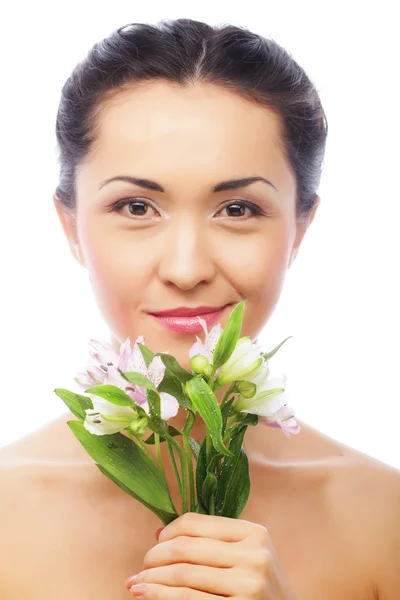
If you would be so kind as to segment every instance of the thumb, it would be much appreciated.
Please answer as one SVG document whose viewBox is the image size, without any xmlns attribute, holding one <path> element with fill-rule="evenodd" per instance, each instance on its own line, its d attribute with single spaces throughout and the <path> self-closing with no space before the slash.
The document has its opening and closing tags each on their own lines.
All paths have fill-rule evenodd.
<svg viewBox="0 0 400 600">
<path fill-rule="evenodd" d="M 155 536 L 158 542 L 158 540 L 159 536 L 161 532 L 164 528 L 165 527 L 160 527 L 160 528 L 156 530 L 155 535 Z"/>
</svg>

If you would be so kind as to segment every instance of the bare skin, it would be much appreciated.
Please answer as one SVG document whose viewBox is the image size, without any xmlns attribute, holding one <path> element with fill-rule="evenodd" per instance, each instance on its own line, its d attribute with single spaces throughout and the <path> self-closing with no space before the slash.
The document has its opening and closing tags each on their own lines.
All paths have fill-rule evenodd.
<svg viewBox="0 0 400 600">
<path fill-rule="evenodd" d="M 1 498 L 2 547 L 0 564 L 2 597 L 12 600 L 24 597 L 66 600 L 72 598 L 83 600 L 117 600 L 130 597 L 124 583 L 128 576 L 141 572 L 146 552 L 156 544 L 155 532 L 162 524 L 150 511 L 128 496 L 100 473 L 65 423 L 75 417 L 67 413 L 24 439 L 1 450 L 1 488 L 8 491 Z M 270 534 L 282 568 L 298 600 L 372 600 L 378 598 L 395 598 L 395 595 L 377 595 L 380 567 L 390 561 L 394 570 L 398 561 L 387 544 L 391 538 L 389 513 L 399 491 L 399 472 L 336 442 L 299 421 L 302 433 L 288 440 L 277 430 L 266 436 L 264 427 L 248 430 L 244 446 L 249 457 L 252 486 L 250 498 L 241 518 L 264 525 Z M 170 470 L 167 475 L 174 503 L 179 507 L 179 496 Z"/>
<path fill-rule="evenodd" d="M 73 255 L 88 272 L 97 302 L 110 329 L 111 341 L 117 351 L 121 343 L 144 334 L 146 344 L 153 352 L 168 351 L 188 369 L 188 352 L 195 338 L 166 329 L 148 313 L 180 306 L 223 306 L 247 299 L 241 335 L 249 335 L 254 341 L 272 314 L 283 287 L 284 280 L 318 208 L 319 197 L 308 220 L 296 220 L 295 201 L 296 181 L 281 151 L 279 121 L 274 113 L 221 88 L 200 85 L 184 88 L 156 82 L 126 90 L 101 111 L 95 148 L 78 170 L 76 181 L 77 207 L 74 214 L 68 214 L 56 197 L 55 206 Z M 265 526 L 269 532 L 282 569 L 298 600 L 375 600 L 397 600 L 400 587 L 400 482 L 399 472 L 334 441 L 299 421 L 301 433 L 288 440 L 281 431 L 262 426 L 247 429 L 244 446 L 250 462 L 251 494 L 241 519 Z M 12 600 L 28 597 L 43 600 L 117 600 L 129 597 L 125 579 L 141 571 L 146 553 L 156 544 L 155 531 L 162 523 L 150 512 L 102 475 L 68 428 L 65 421 L 75 418 L 69 413 L 0 451 L 0 597 Z M 122 175 L 156 180 L 165 192 L 145 189 L 137 184 L 117 181 L 102 186 L 104 180 Z M 274 185 L 259 181 L 240 188 L 214 192 L 214 187 L 223 181 L 262 175 Z M 238 202 L 248 202 L 264 211 L 258 216 L 242 203 L 242 215 L 229 209 Z M 199 420 L 191 433 L 196 439 L 203 440 L 204 426 Z M 118 212 L 110 212 L 110 206 L 124 199 L 131 200 Z M 185 417 L 182 410 L 170 423 L 181 429 Z M 220 322 L 224 328 L 231 310 L 224 310 Z M 172 489 L 172 499 L 179 506 L 177 487 Z M 171 470 L 166 475 L 171 488 L 175 482 Z M 272 600 L 290 600 L 283 595 Z"/>
</svg>

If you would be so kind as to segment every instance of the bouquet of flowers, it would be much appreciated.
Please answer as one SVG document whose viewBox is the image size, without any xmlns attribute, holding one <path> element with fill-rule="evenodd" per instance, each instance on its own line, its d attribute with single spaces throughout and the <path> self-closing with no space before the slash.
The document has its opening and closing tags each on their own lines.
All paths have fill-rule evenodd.
<svg viewBox="0 0 400 600">
<path fill-rule="evenodd" d="M 247 427 L 260 424 L 281 428 L 287 437 L 300 431 L 292 410 L 285 402 L 285 377 L 270 378 L 268 361 L 289 337 L 267 354 L 247 337 L 240 337 L 245 303 L 244 299 L 232 311 L 225 328 L 218 324 L 209 333 L 204 319 L 197 317 L 205 333 L 205 343 L 197 337 L 189 352 L 191 371 L 184 369 L 174 357 L 167 353 L 154 353 L 145 346 L 143 336 L 138 337 L 132 350 L 129 337 L 121 346 L 119 357 L 111 344 L 90 340 L 90 356 L 86 371 L 74 378 L 89 396 L 58 388 L 54 390 L 79 421 L 67 421 L 70 429 L 92 458 L 101 472 L 127 493 L 146 506 L 161 519 L 164 526 L 180 516 L 172 501 L 161 456 L 160 445 L 166 443 L 182 501 L 182 514 L 189 511 L 235 518 L 239 518 L 248 500 L 250 487 L 248 459 L 242 446 Z M 190 435 L 198 412 L 206 427 L 204 440 L 196 440 Z M 177 415 L 179 408 L 187 412 L 184 428 L 180 430 L 168 424 L 168 420 Z M 229 386 L 221 402 L 216 401 L 215 390 Z M 157 462 L 149 450 L 149 445 L 155 445 Z M 179 458 L 180 470 L 177 465 L 174 450 Z M 147 429 L 153 433 L 144 440 Z M 182 436 L 182 448 L 176 437 Z"/>
</svg>

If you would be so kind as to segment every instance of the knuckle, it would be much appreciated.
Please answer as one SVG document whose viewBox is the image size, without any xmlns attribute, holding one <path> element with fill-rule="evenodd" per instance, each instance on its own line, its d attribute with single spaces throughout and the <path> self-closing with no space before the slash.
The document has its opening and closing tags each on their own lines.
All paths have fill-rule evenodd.
<svg viewBox="0 0 400 600">
<path fill-rule="evenodd" d="M 170 551 L 172 558 L 179 561 L 185 559 L 191 546 L 191 541 L 189 537 L 185 536 L 183 536 L 174 539 L 171 545 Z"/>
<path fill-rule="evenodd" d="M 246 594 L 249 596 L 255 596 L 257 597 L 262 594 L 265 589 L 265 584 L 264 579 L 257 575 L 249 575 L 246 581 Z"/>
<path fill-rule="evenodd" d="M 185 584 L 190 581 L 190 574 L 194 566 L 188 563 L 181 563 L 177 565 L 175 565 L 176 575 L 179 580 L 180 584 Z"/>
<path fill-rule="evenodd" d="M 262 548 L 252 553 L 250 557 L 251 566 L 256 570 L 264 574 L 269 571 L 270 559 L 270 554 L 267 549 Z"/>
<path fill-rule="evenodd" d="M 262 544 L 268 544 L 270 541 L 270 535 L 266 527 L 260 524 L 254 524 L 255 526 L 254 530 L 256 535 Z"/>
<path fill-rule="evenodd" d="M 199 521 L 200 513 L 188 512 L 184 513 L 181 517 L 181 522 L 185 524 L 189 524 L 196 523 Z"/>
</svg>

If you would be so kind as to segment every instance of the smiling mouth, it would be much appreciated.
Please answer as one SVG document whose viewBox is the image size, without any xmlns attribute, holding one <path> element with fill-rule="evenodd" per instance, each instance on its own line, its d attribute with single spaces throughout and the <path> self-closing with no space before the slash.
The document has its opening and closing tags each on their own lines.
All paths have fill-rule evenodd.
<svg viewBox="0 0 400 600">
<path fill-rule="evenodd" d="M 170 330 L 183 333 L 197 333 L 203 331 L 202 326 L 197 317 L 203 319 L 208 327 L 209 327 L 218 320 L 222 316 L 223 312 L 229 304 L 215 310 L 210 311 L 211 306 L 207 308 L 208 312 L 199 314 L 186 316 L 178 315 L 161 315 L 150 313 L 152 317 L 165 327 Z M 193 311 L 198 309 L 187 309 Z"/>
</svg>

